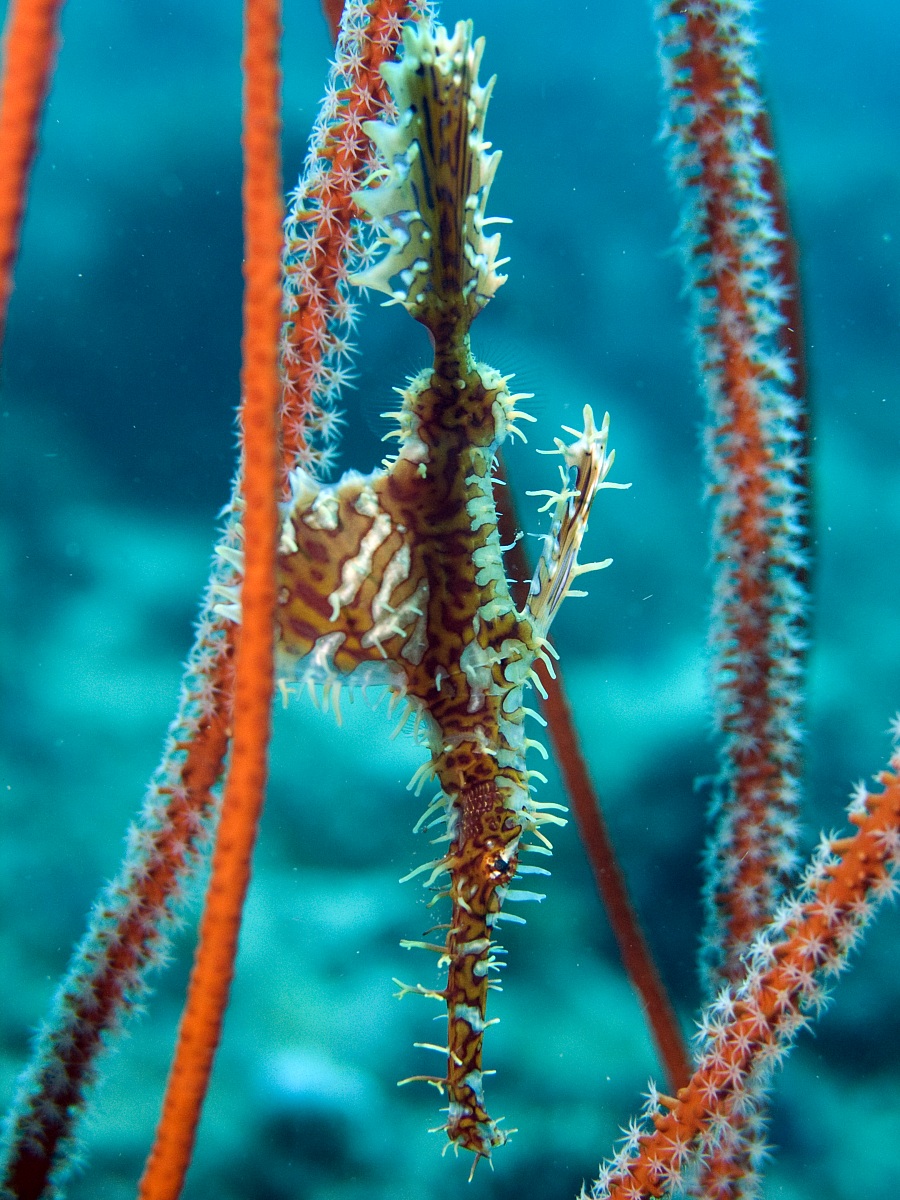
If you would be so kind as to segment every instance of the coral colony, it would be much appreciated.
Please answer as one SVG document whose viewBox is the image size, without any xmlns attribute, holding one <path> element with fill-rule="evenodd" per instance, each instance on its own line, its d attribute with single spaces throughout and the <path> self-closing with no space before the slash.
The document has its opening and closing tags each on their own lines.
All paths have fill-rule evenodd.
<svg viewBox="0 0 900 1200">
<path fill-rule="evenodd" d="M 447 1007 L 442 1072 L 417 1076 L 441 1092 L 448 1143 L 485 1159 L 508 1138 L 485 1109 L 483 1043 L 502 920 L 520 920 L 505 905 L 541 897 L 514 884 L 517 876 L 549 873 L 528 857 L 550 853 L 544 826 L 562 820 L 540 797 L 526 753 L 544 748 L 525 734 L 528 690 L 553 676 L 550 624 L 578 576 L 608 565 L 577 560 L 592 504 L 614 462 L 603 423 L 585 407 L 583 428 L 556 442 L 562 486 L 545 494 L 550 525 L 526 600 L 517 608 L 506 577 L 515 547 L 502 545 L 495 497 L 500 447 L 529 414 L 508 380 L 472 356 L 470 325 L 505 280 L 485 205 L 500 157 L 483 138 L 491 85 L 477 82 L 484 46 L 466 22 L 449 31 L 433 25 L 425 4 L 346 0 L 334 64 L 304 174 L 291 200 L 283 249 L 278 156 L 278 7 L 271 0 L 247 0 L 245 167 L 246 288 L 241 460 L 175 719 L 120 873 L 101 894 L 18 1089 L 7 1126 L 2 1195 L 20 1200 L 60 1194 L 100 1048 L 147 989 L 146 973 L 162 956 L 184 881 L 214 838 L 212 875 L 198 952 L 158 1136 L 139 1190 L 144 1198 L 179 1195 L 224 1011 L 262 795 L 271 693 L 320 689 L 337 714 L 342 687 L 381 685 L 397 696 L 428 756 L 410 786 L 437 785 L 420 820 L 446 849 L 419 868 L 440 914 L 435 941 L 407 943 L 433 953 L 446 971 L 444 986 L 400 985 Z M 750 0 L 668 0 L 657 8 L 673 174 L 685 204 L 681 234 L 694 313 L 698 364 L 709 404 L 707 448 L 715 499 L 713 624 L 721 749 L 715 836 L 708 854 L 707 1001 L 693 1062 L 670 1056 L 670 1095 L 654 1088 L 616 1155 L 603 1166 L 590 1195 L 635 1200 L 685 1188 L 700 1198 L 751 1195 L 764 1151 L 765 1099 L 774 1069 L 815 1014 L 880 900 L 894 893 L 900 850 L 900 759 L 895 755 L 874 791 L 859 787 L 849 812 L 852 835 L 824 837 L 807 868 L 797 872 L 795 843 L 805 616 L 806 488 L 803 409 L 786 312 L 792 296 L 783 209 L 774 191 L 765 117 L 753 68 Z M 380 291 L 429 330 L 435 359 L 403 388 L 395 422 L 396 453 L 368 476 L 351 471 L 329 486 L 320 479 L 331 454 L 359 287 Z M 0 250 L 7 294 L 37 116 L 50 65 L 55 3 L 18 3 L 8 32 L 0 139 L 6 194 Z M 579 758 L 558 709 L 550 704 L 550 740 Z M 232 758 L 223 800 L 217 791 L 229 746 Z"/>
</svg>

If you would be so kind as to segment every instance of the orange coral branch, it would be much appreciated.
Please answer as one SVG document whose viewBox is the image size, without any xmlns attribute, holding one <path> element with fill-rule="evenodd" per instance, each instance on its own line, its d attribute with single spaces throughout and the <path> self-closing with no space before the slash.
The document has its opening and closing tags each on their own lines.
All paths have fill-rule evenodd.
<svg viewBox="0 0 900 1200">
<path fill-rule="evenodd" d="M 278 482 L 277 411 L 279 392 L 277 357 L 281 299 L 279 261 L 282 214 L 280 158 L 279 0 L 248 0 L 245 11 L 245 53 L 244 150 L 245 274 L 242 431 L 243 435 L 244 563 L 241 593 L 242 619 L 236 662 L 233 749 L 199 943 L 157 1135 L 140 1187 L 140 1196 L 157 1200 L 178 1195 L 187 1169 L 228 998 L 244 899 L 250 876 L 250 862 L 265 791 L 273 672 L 275 590 L 274 570 L 278 525 L 276 497 Z"/>
<path fill-rule="evenodd" d="M 894 752 L 889 769 L 878 776 L 884 791 L 873 794 L 860 787 L 848 816 L 858 831 L 849 838 L 825 837 L 806 872 L 802 889 L 780 906 L 766 934 L 756 939 L 738 987 L 723 991 L 700 1022 L 706 1042 L 695 1074 L 675 1100 L 652 1105 L 648 1116 L 653 1132 L 633 1126 L 620 1155 L 603 1171 L 592 1195 L 617 1200 L 658 1197 L 680 1183 L 682 1168 L 715 1146 L 733 1121 L 755 1108 L 759 1087 L 764 1086 L 798 1033 L 827 1002 L 827 984 L 846 964 L 846 958 L 881 900 L 897 893 L 900 864 L 900 752 Z"/>
<path fill-rule="evenodd" d="M 627 975 L 640 997 L 671 1091 L 685 1084 L 691 1075 L 690 1057 L 681 1032 L 675 1010 L 661 978 L 633 904 L 604 816 L 600 800 L 592 783 L 567 698 L 560 667 L 556 666 L 552 677 L 542 661 L 535 666 L 546 695 L 541 705 L 583 846 Z M 513 576 L 527 582 L 532 572 L 519 532 L 520 527 L 510 487 L 499 487 L 498 527 Z M 501 457 L 495 474 L 498 482 L 504 482 L 505 467 Z M 517 602 L 523 605 L 527 589 L 521 587 Z"/>
<path fill-rule="evenodd" d="M 332 35 L 333 40 L 337 41 L 344 4 L 342 0 L 322 0 L 322 9 Z"/>
<path fill-rule="evenodd" d="M 709 993 L 742 973 L 741 959 L 757 930 L 765 924 L 788 883 L 795 860 L 806 620 L 809 538 L 806 518 L 808 427 L 804 406 L 800 314 L 785 198 L 772 157 L 770 129 L 752 59 L 751 7 L 740 0 L 668 0 L 659 7 L 663 72 L 671 102 L 672 166 L 684 198 L 683 231 L 689 280 L 693 290 L 699 364 L 709 412 L 707 448 L 715 506 L 713 550 L 716 572 L 711 639 L 717 655 L 717 724 L 722 737 L 714 832 L 707 856 L 707 936 L 702 958 Z M 742 1176 L 753 1176 L 751 1144 L 761 1136 L 761 1122 L 739 1119 L 709 1161 L 698 1192 L 724 1200 L 740 1196 Z"/>
<path fill-rule="evenodd" d="M 542 662 L 537 670 L 547 695 L 541 706 L 547 720 L 550 736 L 582 842 L 628 977 L 638 994 L 670 1087 L 673 1091 L 687 1083 L 692 1071 L 691 1060 L 680 1029 L 674 1007 L 663 983 L 630 896 L 599 801 L 591 782 L 567 700 L 559 664 L 554 667 L 556 677 L 552 679 Z"/>
<path fill-rule="evenodd" d="M 814 398 L 811 394 L 798 244 L 794 234 L 785 181 L 777 154 L 771 116 L 765 108 L 756 115 L 755 134 L 765 151 L 761 166 L 762 189 L 771 197 L 773 221 L 779 237 L 774 246 L 778 259 L 773 271 L 785 284 L 780 306 L 782 321 L 779 340 L 793 368 L 793 378 L 788 385 L 790 393 L 798 403 L 795 426 L 798 437 L 797 452 L 791 478 L 798 493 L 806 498 L 806 523 L 798 536 L 804 560 L 795 564 L 795 579 L 802 588 L 809 588 L 812 569 L 810 558 L 815 522 L 815 499 L 811 469 L 814 420 Z M 801 667 L 805 659 L 807 645 L 806 641 L 797 649 Z M 806 613 L 807 630 L 812 618 Z"/>
<path fill-rule="evenodd" d="M 348 362 L 357 308 L 348 295 L 348 275 L 364 254 L 355 226 L 361 216 L 352 195 L 361 188 L 374 164 L 371 144 L 362 126 L 390 109 L 390 97 L 379 68 L 395 54 L 402 24 L 424 6 L 414 0 L 375 0 L 367 6 L 356 0 L 348 5 L 322 112 L 312 133 L 310 154 L 303 176 L 293 196 L 285 232 L 285 323 L 282 340 L 283 414 L 283 452 L 286 471 L 300 462 L 317 472 L 327 464 L 332 440 L 340 422 L 333 405 L 350 373 Z M 342 6 L 337 2 L 325 6 L 331 27 Z M 323 445 L 310 444 L 317 437 Z"/>
<path fill-rule="evenodd" d="M 181 709 L 174 723 L 162 764 L 149 793 L 144 818 L 129 834 L 130 852 L 122 870 L 101 895 L 92 914 L 91 923 L 57 995 L 52 1015 L 41 1033 L 33 1065 L 21 1081 L 14 1109 L 3 1188 L 18 1200 L 35 1200 L 65 1175 L 73 1141 L 73 1130 L 96 1072 L 96 1061 L 107 1035 L 135 1005 L 146 987 L 145 975 L 164 950 L 172 903 L 178 896 L 180 883 L 195 861 L 214 805 L 213 790 L 220 776 L 229 738 L 233 644 L 230 634 L 216 627 L 202 628 L 189 663 Z"/>
<path fill-rule="evenodd" d="M 762 175 L 768 152 L 756 138 L 757 118 L 763 107 L 751 57 L 753 38 L 746 7 L 735 0 L 670 0 L 660 6 L 662 62 L 671 100 L 672 173 L 684 193 L 685 256 L 694 299 L 699 364 L 709 411 L 707 446 L 716 506 L 713 554 L 717 572 L 712 638 L 718 657 L 718 724 L 723 736 L 721 782 L 722 812 L 710 858 L 708 962 L 713 982 L 738 974 L 740 956 L 782 892 L 793 868 L 799 760 L 799 673 L 804 614 L 797 568 L 803 566 L 803 499 L 797 487 L 800 405 L 790 389 L 795 378 L 782 335 L 787 284 L 776 272 L 782 235 Z"/>
<path fill-rule="evenodd" d="M 15 0 L 10 6 L 5 34 L 5 49 L 0 97 L 0 342 L 3 336 L 24 207 L 29 170 L 35 153 L 40 112 L 47 91 L 58 38 L 57 25 L 62 0 Z"/>
</svg>

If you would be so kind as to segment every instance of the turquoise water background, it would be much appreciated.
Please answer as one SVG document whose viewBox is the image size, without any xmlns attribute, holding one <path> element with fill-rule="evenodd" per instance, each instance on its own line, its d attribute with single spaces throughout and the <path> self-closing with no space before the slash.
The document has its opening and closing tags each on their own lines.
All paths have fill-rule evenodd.
<svg viewBox="0 0 900 1200">
<path fill-rule="evenodd" d="M 0 1080 L 5 1098 L 100 883 L 114 872 L 170 717 L 233 461 L 240 326 L 240 12 L 237 3 L 70 0 L 29 206 L 0 382 L 3 723 Z M 516 450 L 511 467 L 527 529 L 544 527 L 524 489 L 547 486 L 553 462 L 535 455 L 589 403 L 610 412 L 617 478 L 634 486 L 598 498 L 587 555 L 616 561 L 563 611 L 554 630 L 587 756 L 652 944 L 688 1028 L 700 996 L 695 974 L 705 795 L 694 783 L 715 771 L 706 662 L 708 524 L 698 443 L 702 417 L 672 232 L 678 215 L 661 145 L 656 42 L 645 0 L 560 6 L 497 0 L 482 12 L 447 4 L 444 21 L 472 15 L 487 40 L 483 74 L 498 73 L 487 136 L 505 153 L 488 209 L 515 222 L 502 233 L 510 278 L 473 331 L 475 352 L 535 394 L 528 446 Z M 224 1042 L 185 1198 L 248 1200 L 448 1197 L 464 1186 L 469 1163 L 441 1157 L 437 1095 L 394 1082 L 432 1065 L 412 1042 L 441 1040 L 427 1001 L 393 999 L 392 977 L 431 982 L 432 963 L 398 946 L 432 923 L 416 883 L 396 882 L 431 853 L 411 831 L 422 807 L 404 788 L 422 756 L 384 711 L 357 700 L 340 728 L 304 700 L 277 714 L 273 772 Z M 887 724 L 900 705 L 900 153 L 900 10 L 882 1 L 795 3 L 762 5 L 760 58 L 802 259 L 815 444 L 815 562 L 805 838 L 841 825 L 849 786 L 887 762 Z M 569 1198 L 593 1172 L 659 1070 L 571 826 L 559 832 L 546 901 L 505 938 L 510 960 L 486 1049 L 490 1110 L 519 1131 L 467 1188 L 471 1198 Z M 884 1191 L 900 1140 L 900 918 L 885 910 L 813 1036 L 804 1036 L 776 1087 L 767 1198 L 837 1200 Z M 192 944 L 190 921 L 143 1017 L 107 1062 L 87 1126 L 87 1168 L 70 1187 L 73 1200 L 131 1197 L 158 1109 Z M 427 361 L 427 338 L 401 311 L 372 307 L 363 329 L 358 387 L 348 394 L 343 464 L 369 470 L 382 456 L 380 419 L 395 387 Z M 287 187 L 298 173 L 329 55 L 329 37 L 313 0 L 287 4 L 284 161 Z"/>
</svg>

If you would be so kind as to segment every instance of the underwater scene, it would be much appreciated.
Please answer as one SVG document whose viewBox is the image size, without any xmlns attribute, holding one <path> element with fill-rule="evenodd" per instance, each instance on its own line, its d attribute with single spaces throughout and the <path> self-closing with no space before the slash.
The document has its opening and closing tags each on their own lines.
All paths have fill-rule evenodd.
<svg viewBox="0 0 900 1200">
<path fill-rule="evenodd" d="M 241 326 L 240 4 L 70 1 L 33 174 L 0 371 L 2 838 L 0 842 L 0 1088 L 5 1106 L 100 886 L 115 873 L 171 717 L 235 462 Z M 555 460 L 538 455 L 589 405 L 610 415 L 611 479 L 632 487 L 598 496 L 581 558 L 615 560 L 563 606 L 552 631 L 586 758 L 648 939 L 688 1035 L 697 1015 L 706 810 L 717 765 L 708 636 L 711 584 L 703 398 L 697 381 L 676 226 L 680 215 L 660 138 L 662 85 L 648 0 L 558 5 L 498 0 L 472 9 L 455 0 L 437 13 L 445 25 L 470 16 L 486 43 L 480 79 L 497 74 L 485 135 L 503 153 L 487 212 L 513 220 L 501 229 L 508 279 L 472 329 L 473 352 L 530 394 L 527 442 L 508 449 L 510 483 L 527 534 L 545 533 L 548 519 L 528 492 L 554 486 Z M 441 1097 L 424 1083 L 396 1084 L 433 1067 L 425 1044 L 445 1037 L 430 1000 L 396 996 L 396 980 L 438 986 L 434 960 L 400 941 L 420 938 L 436 920 L 414 868 L 434 857 L 428 834 L 412 832 L 431 796 L 406 789 L 425 756 L 383 696 L 343 691 L 340 722 L 305 695 L 276 702 L 271 774 L 225 1031 L 184 1196 L 188 1200 L 450 1200 L 564 1200 L 592 1179 L 662 1070 L 599 900 L 573 821 L 554 831 L 545 898 L 502 938 L 509 954 L 484 1045 L 489 1108 L 514 1134 L 467 1182 L 471 1156 L 443 1155 Z M 885 767 L 900 696 L 900 9 L 882 0 L 834 1 L 759 4 L 757 55 L 800 258 L 811 406 L 813 566 L 801 859 L 824 830 L 844 830 L 850 788 Z M 887 904 L 833 990 L 833 1002 L 776 1075 L 763 1195 L 771 1200 L 842 1200 L 881 1193 L 895 1173 L 900 1129 L 900 915 Z M 83 1163 L 65 1189 L 71 1200 L 128 1200 L 152 1140 L 189 970 L 203 880 L 184 899 L 185 920 L 145 1009 L 107 1051 L 83 1126 Z M 369 295 L 334 473 L 377 466 L 395 389 L 431 361 L 427 332 Z M 295 186 L 329 65 L 331 40 L 317 0 L 287 0 L 283 57 L 285 189 Z M 528 762 L 548 775 L 540 799 L 565 803 L 555 763 Z"/>
</svg>

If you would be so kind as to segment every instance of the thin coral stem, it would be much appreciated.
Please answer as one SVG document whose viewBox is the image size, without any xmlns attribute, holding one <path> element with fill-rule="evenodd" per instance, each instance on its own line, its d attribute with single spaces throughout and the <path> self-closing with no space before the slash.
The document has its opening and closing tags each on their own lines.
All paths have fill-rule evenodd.
<svg viewBox="0 0 900 1200">
<path fill-rule="evenodd" d="M 334 64 L 326 88 L 325 98 L 313 130 L 308 158 L 301 178 L 293 194 L 285 228 L 285 322 L 282 339 L 283 410 L 282 414 L 284 463 L 287 472 L 299 463 L 317 475 L 328 469 L 341 420 L 335 409 L 342 389 L 352 378 L 353 333 L 357 304 L 350 294 L 349 275 L 367 260 L 359 211 L 353 198 L 375 166 L 371 143 L 362 126 L 390 111 L 391 100 L 379 68 L 396 53 L 403 22 L 428 11 L 427 0 L 348 0 L 344 7 Z M 325 5 L 330 21 L 340 14 L 341 4 Z"/>
<path fill-rule="evenodd" d="M 771 197 L 773 222 L 778 236 L 774 248 L 779 256 L 773 270 L 784 281 L 785 289 L 779 306 L 784 319 L 778 334 L 793 368 L 793 379 L 789 384 L 790 391 L 803 406 L 796 419 L 806 447 L 803 460 L 805 487 L 809 484 L 808 474 L 811 413 L 810 409 L 809 372 L 798 243 L 794 234 L 785 180 L 780 166 L 771 115 L 764 107 L 757 112 L 754 125 L 755 136 L 763 150 L 760 167 L 762 188 Z"/>
<path fill-rule="evenodd" d="M 782 902 L 766 932 L 757 937 L 737 985 L 723 991 L 705 1013 L 700 1023 L 704 1042 L 694 1076 L 665 1112 L 654 1103 L 642 1123 L 633 1124 L 620 1155 L 603 1169 L 592 1194 L 596 1199 L 637 1200 L 678 1190 L 698 1154 L 706 1155 L 733 1123 L 754 1110 L 758 1094 L 791 1047 L 798 1031 L 826 1006 L 830 981 L 845 967 L 848 956 L 881 901 L 897 893 L 900 860 L 900 753 L 894 752 L 889 769 L 878 776 L 883 791 L 872 794 L 862 787 L 855 796 L 848 815 L 857 832 L 846 838 L 824 837 L 805 873 L 802 888 Z"/>
<path fill-rule="evenodd" d="M 711 985 L 738 972 L 741 955 L 783 891 L 795 862 L 796 813 L 800 756 L 800 681 L 805 625 L 805 499 L 802 488 L 803 409 L 793 391 L 794 369 L 787 353 L 785 302 L 791 286 L 778 272 L 783 235 L 776 222 L 776 206 L 764 183 L 769 151 L 756 137 L 763 106 L 752 61 L 751 5 L 738 0 L 670 0 L 660 6 L 661 59 L 672 110 L 667 127 L 674 176 L 685 198 L 682 226 L 688 280 L 694 299 L 698 360 L 709 411 L 707 446 L 715 505 L 713 550 L 716 572 L 712 642 L 717 655 L 718 722 L 722 735 L 719 820 L 710 853 L 709 924 L 706 956 Z"/>
<path fill-rule="evenodd" d="M 178 713 L 172 724 L 162 761 L 148 791 L 143 812 L 129 834 L 129 852 L 119 873 L 104 890 L 93 907 L 88 927 L 56 995 L 51 1014 L 39 1034 L 32 1063 L 21 1078 L 4 1139 L 3 1192 L 22 1200 L 36 1200 L 64 1179 L 74 1147 L 74 1131 L 103 1046 L 146 991 L 148 971 L 163 958 L 182 883 L 198 859 L 215 807 L 213 791 L 220 776 L 229 738 L 233 642 L 227 623 L 216 622 L 213 613 L 217 578 L 215 569 L 196 643 L 188 661 Z"/>
<path fill-rule="evenodd" d="M 744 0 L 669 0 L 659 6 L 661 60 L 670 102 L 669 135 L 674 176 L 683 196 L 682 231 L 688 280 L 693 295 L 699 369 L 708 404 L 707 454 L 714 498 L 713 556 L 716 568 L 711 639 L 716 656 L 717 724 L 721 737 L 713 835 L 707 853 L 707 926 L 702 961 L 708 993 L 741 974 L 743 954 L 778 902 L 794 867 L 801 762 L 802 682 L 806 638 L 808 430 L 802 391 L 804 375 L 795 260 L 790 257 L 788 210 L 772 156 L 771 133 L 753 62 L 752 4 Z M 747 1111 L 734 1120 L 705 1164 L 697 1193 L 720 1200 L 736 1200 L 751 1183 L 764 1122 Z"/>
<path fill-rule="evenodd" d="M 0 89 L 0 344 L 3 336 L 24 209 L 29 171 L 35 153 L 40 114 L 49 85 L 58 37 L 57 24 L 63 0 L 13 0 L 9 7 L 4 35 L 4 56 L 2 82 Z"/>
<path fill-rule="evenodd" d="M 686 1083 L 692 1072 L 691 1061 L 672 1002 L 664 985 L 630 896 L 597 795 L 592 785 L 567 699 L 561 670 L 558 664 L 554 665 L 555 678 L 551 677 L 542 662 L 537 669 L 547 695 L 542 704 L 555 754 L 566 785 L 566 790 L 584 848 L 628 977 L 638 994 L 664 1069 L 669 1089 L 675 1091 Z"/>
<path fill-rule="evenodd" d="M 814 420 L 814 397 L 811 391 L 801 277 L 799 248 L 793 229 L 786 185 L 778 157 L 771 115 L 764 107 L 756 114 L 755 135 L 763 151 L 760 172 L 763 190 L 771 197 L 773 222 L 778 236 L 773 247 L 778 257 L 772 271 L 784 284 L 779 307 L 782 319 L 779 331 L 779 342 L 793 368 L 793 378 L 786 385 L 797 406 L 794 424 L 797 436 L 797 453 L 793 461 L 792 476 L 796 494 L 805 498 L 806 522 L 797 534 L 803 559 L 794 564 L 794 576 L 799 587 L 808 591 L 813 564 L 810 559 L 815 522 L 815 499 L 811 469 Z M 808 645 L 811 640 L 811 612 L 807 609 L 804 614 L 807 637 L 797 649 L 800 666 L 804 664 Z"/>
<path fill-rule="evenodd" d="M 243 141 L 244 150 L 245 278 L 242 405 L 244 550 L 240 632 L 236 662 L 232 754 L 197 952 L 157 1135 L 139 1188 L 145 1200 L 178 1197 L 188 1165 L 227 1003 L 253 847 L 265 793 L 272 689 L 275 594 L 274 570 L 278 525 L 277 353 L 281 301 L 279 264 L 282 216 L 280 154 L 279 0 L 247 0 L 245 15 L 245 87 Z"/>
<path fill-rule="evenodd" d="M 322 9 L 332 35 L 333 40 L 337 41 L 344 5 L 343 0 L 322 0 Z"/>
<path fill-rule="evenodd" d="M 557 664 L 552 677 L 542 662 L 536 667 L 546 696 L 542 703 L 555 756 L 564 778 L 566 790 L 587 857 L 628 977 L 639 996 L 671 1090 L 684 1085 L 692 1073 L 690 1057 L 680 1029 L 675 1009 L 662 981 L 636 911 L 605 820 L 600 799 L 592 783 L 565 690 L 562 673 Z M 513 576 L 524 582 L 532 573 L 521 538 L 511 488 L 500 487 L 499 529 L 501 542 L 510 547 L 506 556 Z M 498 480 L 505 480 L 505 468 L 501 460 L 495 473 Z M 517 603 L 524 604 L 526 588 L 518 588 Z"/>
</svg>

